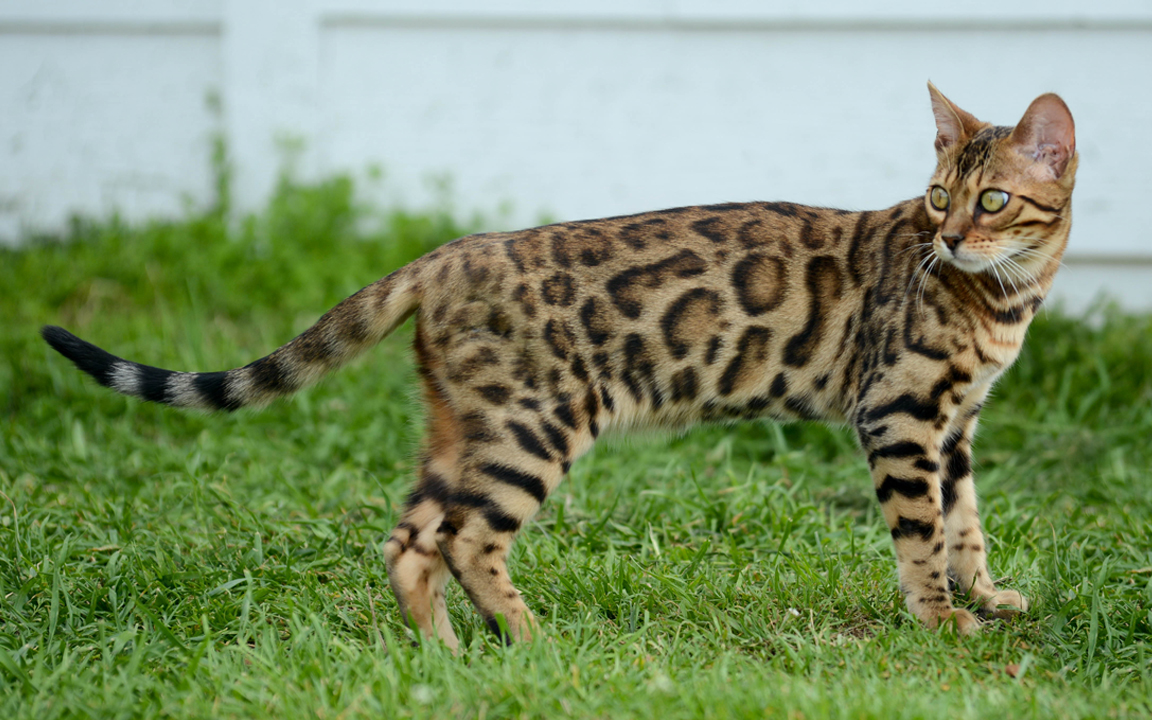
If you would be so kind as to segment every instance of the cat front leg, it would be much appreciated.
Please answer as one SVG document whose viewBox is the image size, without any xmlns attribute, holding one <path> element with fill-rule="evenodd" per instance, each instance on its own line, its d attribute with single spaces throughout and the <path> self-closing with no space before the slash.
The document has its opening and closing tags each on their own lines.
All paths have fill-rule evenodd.
<svg viewBox="0 0 1152 720">
<path fill-rule="evenodd" d="M 979 628 L 979 620 L 968 610 L 953 607 L 947 577 L 948 563 L 946 535 L 942 499 L 939 445 L 933 427 L 911 422 L 904 429 L 890 422 L 879 426 L 871 423 L 858 429 L 867 454 L 876 493 L 895 546 L 900 586 L 909 610 L 931 629 L 951 621 L 960 634 L 971 634 Z"/>
<path fill-rule="evenodd" d="M 945 439 L 941 449 L 941 489 L 948 562 L 948 572 L 960 592 L 969 596 L 978 603 L 980 614 L 986 617 L 1008 618 L 1028 609 L 1027 599 L 1015 590 L 997 591 L 987 567 L 986 544 L 979 517 L 971 463 L 971 443 L 978 417 L 974 413 L 964 424 Z"/>
</svg>

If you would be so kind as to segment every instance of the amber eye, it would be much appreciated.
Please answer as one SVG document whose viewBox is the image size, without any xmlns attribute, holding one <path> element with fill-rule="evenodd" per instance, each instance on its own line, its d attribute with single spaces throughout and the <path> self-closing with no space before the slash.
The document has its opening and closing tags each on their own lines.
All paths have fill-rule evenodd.
<svg viewBox="0 0 1152 720">
<path fill-rule="evenodd" d="M 929 199 L 932 206 L 938 210 L 944 211 L 949 207 L 950 201 L 950 197 L 947 191 L 943 188 L 939 186 L 934 186 L 930 192 Z"/>
<path fill-rule="evenodd" d="M 1003 191 L 990 189 L 983 192 L 980 198 L 980 204 L 984 211 L 990 213 L 994 213 L 999 211 L 1007 204 L 1009 197 L 1007 193 Z"/>
</svg>

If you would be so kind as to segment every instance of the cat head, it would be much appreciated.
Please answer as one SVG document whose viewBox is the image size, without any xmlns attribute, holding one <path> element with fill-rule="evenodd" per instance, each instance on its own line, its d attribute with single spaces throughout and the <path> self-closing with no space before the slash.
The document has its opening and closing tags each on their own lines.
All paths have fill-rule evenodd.
<svg viewBox="0 0 1152 720">
<path fill-rule="evenodd" d="M 1017 282 L 1043 276 L 1063 253 L 1071 223 L 1070 202 L 1078 162 L 1073 119 L 1065 103 L 1054 93 L 1035 98 L 1016 127 L 993 126 L 960 109 L 929 83 L 929 89 L 938 132 L 935 143 L 938 164 L 924 197 L 928 215 L 938 227 L 932 245 L 937 257 L 968 273 L 985 273 Z"/>
</svg>

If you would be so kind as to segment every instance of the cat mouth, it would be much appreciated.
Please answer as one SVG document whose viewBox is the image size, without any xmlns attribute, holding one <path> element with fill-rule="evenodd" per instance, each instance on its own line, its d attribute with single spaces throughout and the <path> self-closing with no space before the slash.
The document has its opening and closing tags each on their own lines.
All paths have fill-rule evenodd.
<svg viewBox="0 0 1152 720">
<path fill-rule="evenodd" d="M 944 242 L 940 241 L 934 244 L 934 249 L 938 257 L 945 262 L 965 272 L 976 273 L 990 269 L 995 264 L 995 259 L 980 257 L 974 257 L 969 253 L 964 252 L 963 241 L 957 244 L 954 249 Z"/>
<path fill-rule="evenodd" d="M 958 243 L 954 249 L 943 242 L 939 242 L 934 247 L 937 256 L 946 263 L 968 274 L 977 274 L 982 273 L 998 278 L 1002 284 L 1010 284 L 1014 286 L 1031 281 L 1034 276 L 1029 249 L 1003 247 L 994 255 L 977 255 L 965 250 L 963 243 Z"/>
</svg>

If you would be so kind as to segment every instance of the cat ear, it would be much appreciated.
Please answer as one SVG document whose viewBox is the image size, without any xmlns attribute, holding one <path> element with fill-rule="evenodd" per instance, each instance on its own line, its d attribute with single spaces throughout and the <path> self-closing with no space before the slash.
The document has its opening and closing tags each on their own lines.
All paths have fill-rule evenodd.
<svg viewBox="0 0 1152 720">
<path fill-rule="evenodd" d="M 1058 179 L 1062 176 L 1075 152 L 1075 132 L 1073 119 L 1066 105 L 1059 96 L 1049 93 L 1035 99 L 1013 131 L 1010 141 L 1018 152 L 1032 159 L 1044 168 L 1044 174 L 1051 173 L 1050 179 Z"/>
<path fill-rule="evenodd" d="M 936 150 L 941 151 L 969 138 L 984 125 L 972 115 L 959 108 L 950 101 L 929 81 L 928 86 L 938 131 L 935 143 Z"/>
</svg>

